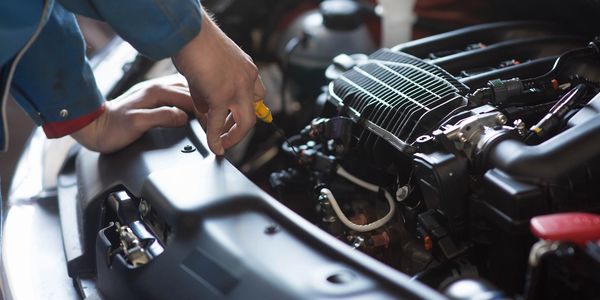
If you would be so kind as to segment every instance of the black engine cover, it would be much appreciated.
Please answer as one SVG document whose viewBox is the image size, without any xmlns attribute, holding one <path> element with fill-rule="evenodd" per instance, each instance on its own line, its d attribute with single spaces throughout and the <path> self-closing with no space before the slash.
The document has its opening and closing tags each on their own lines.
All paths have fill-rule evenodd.
<svg viewBox="0 0 600 300">
<path fill-rule="evenodd" d="M 195 120 L 188 128 L 152 130 L 137 142 L 117 154 L 103 155 L 82 149 L 77 156 L 75 167 L 64 167 L 59 180 L 76 177 L 76 183 L 58 187 L 63 233 L 79 235 L 80 239 L 64 238 L 70 276 L 74 278 L 97 278 L 98 289 L 110 299 L 312 299 L 338 297 L 346 298 L 358 295 L 368 299 L 385 299 L 410 298 L 433 299 L 439 297 L 435 292 L 419 283 L 409 281 L 408 277 L 361 253 L 355 251 L 322 231 L 272 198 L 256 186 L 224 159 L 210 154 L 205 142 L 205 134 Z M 134 199 L 148 203 L 152 208 L 154 222 L 161 222 L 166 233 L 158 238 L 165 250 L 144 266 L 133 267 L 117 254 L 113 259 L 108 251 L 116 245 L 111 245 L 109 237 L 114 228 L 106 200 L 109 193 L 124 189 Z M 143 218 L 143 222 L 150 228 L 149 218 Z"/>
</svg>

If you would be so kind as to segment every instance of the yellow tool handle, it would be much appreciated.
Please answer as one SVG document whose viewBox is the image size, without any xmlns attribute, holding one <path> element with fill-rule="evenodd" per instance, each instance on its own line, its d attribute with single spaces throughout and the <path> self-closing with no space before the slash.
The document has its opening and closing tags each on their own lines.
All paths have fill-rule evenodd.
<svg viewBox="0 0 600 300">
<path fill-rule="evenodd" d="M 254 103 L 255 111 L 256 116 L 261 120 L 266 123 L 272 123 L 273 119 L 272 113 L 271 112 L 269 108 L 265 105 L 263 100 L 261 99 Z"/>
<path fill-rule="evenodd" d="M 284 131 L 273 122 L 273 117 L 271 111 L 264 103 L 262 98 L 254 103 L 255 113 L 258 118 L 264 122 L 272 125 L 275 130 L 279 134 L 284 138 L 288 145 L 290 145 L 293 152 L 296 157 L 300 160 L 301 158 L 299 154 L 295 149 L 287 138 Z"/>
</svg>

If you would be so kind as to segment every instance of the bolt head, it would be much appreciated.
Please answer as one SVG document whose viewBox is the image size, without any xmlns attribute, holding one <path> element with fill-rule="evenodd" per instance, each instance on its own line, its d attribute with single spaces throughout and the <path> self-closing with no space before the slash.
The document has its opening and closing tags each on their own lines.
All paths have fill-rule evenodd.
<svg viewBox="0 0 600 300">
<path fill-rule="evenodd" d="M 327 196 L 328 195 L 322 194 L 320 196 L 319 194 L 318 201 L 321 202 L 327 202 L 329 200 Z"/>
<path fill-rule="evenodd" d="M 148 203 L 145 201 L 141 201 L 139 205 L 139 211 L 142 216 L 147 216 L 150 211 L 150 207 Z"/>
<path fill-rule="evenodd" d="M 264 234 L 272 235 L 280 231 L 280 227 L 274 224 L 271 224 L 267 226 L 264 231 L 266 233 Z"/>
<path fill-rule="evenodd" d="M 186 145 L 181 151 L 181 152 L 186 153 L 190 153 L 195 151 L 196 149 L 191 145 Z"/>
<path fill-rule="evenodd" d="M 508 121 L 507 117 L 506 116 L 502 114 L 498 114 L 496 117 L 498 123 L 503 125 L 507 123 Z"/>
<path fill-rule="evenodd" d="M 408 195 L 409 191 L 409 187 L 406 185 L 401 187 L 396 191 L 396 200 L 398 201 L 402 201 L 406 199 Z"/>
</svg>

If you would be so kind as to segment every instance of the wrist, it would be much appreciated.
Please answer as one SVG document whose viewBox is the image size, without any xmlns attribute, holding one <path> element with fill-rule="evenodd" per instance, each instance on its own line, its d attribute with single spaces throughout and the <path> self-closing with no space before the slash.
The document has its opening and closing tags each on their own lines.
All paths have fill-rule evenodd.
<svg viewBox="0 0 600 300">
<path fill-rule="evenodd" d="M 99 128 L 102 127 L 97 125 L 106 117 L 107 112 L 106 105 L 103 105 L 103 108 L 101 112 L 98 117 L 93 120 L 83 127 L 74 132 L 71 133 L 70 136 L 87 149 L 98 152 L 102 152 L 102 151 L 98 137 L 99 135 Z"/>
<path fill-rule="evenodd" d="M 86 148 L 90 150 L 99 152 L 99 149 L 96 136 L 97 136 L 96 127 L 97 120 L 94 120 L 93 122 L 73 133 L 69 135 L 74 139 L 80 144 Z"/>
<path fill-rule="evenodd" d="M 91 123 L 98 119 L 106 110 L 106 103 L 103 103 L 99 108 L 94 111 L 88 113 L 78 117 L 72 118 L 57 122 L 49 122 L 45 123 L 42 127 L 45 133 L 48 138 L 59 138 L 68 135 L 72 134 L 86 127 Z"/>
<path fill-rule="evenodd" d="M 197 66 L 199 57 L 206 57 L 207 53 L 209 53 L 216 43 L 216 40 L 220 31 L 218 27 L 212 20 L 211 16 L 202 8 L 202 20 L 200 32 L 191 40 L 177 53 L 172 57 L 172 61 L 179 72 L 180 73 L 187 78 L 192 77 L 195 70 L 194 66 Z"/>
</svg>

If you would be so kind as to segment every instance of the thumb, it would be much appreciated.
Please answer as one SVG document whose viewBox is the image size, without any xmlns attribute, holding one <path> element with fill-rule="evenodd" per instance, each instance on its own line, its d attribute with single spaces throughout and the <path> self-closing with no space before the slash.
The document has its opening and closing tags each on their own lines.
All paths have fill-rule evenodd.
<svg viewBox="0 0 600 300">
<path fill-rule="evenodd" d="M 156 127 L 179 127 L 185 125 L 188 120 L 187 114 L 182 110 L 175 107 L 171 107 L 163 106 L 158 108 L 148 109 L 142 109 L 136 110 L 135 114 L 136 122 L 138 130 L 140 130 L 144 132 L 151 128 Z"/>
</svg>

